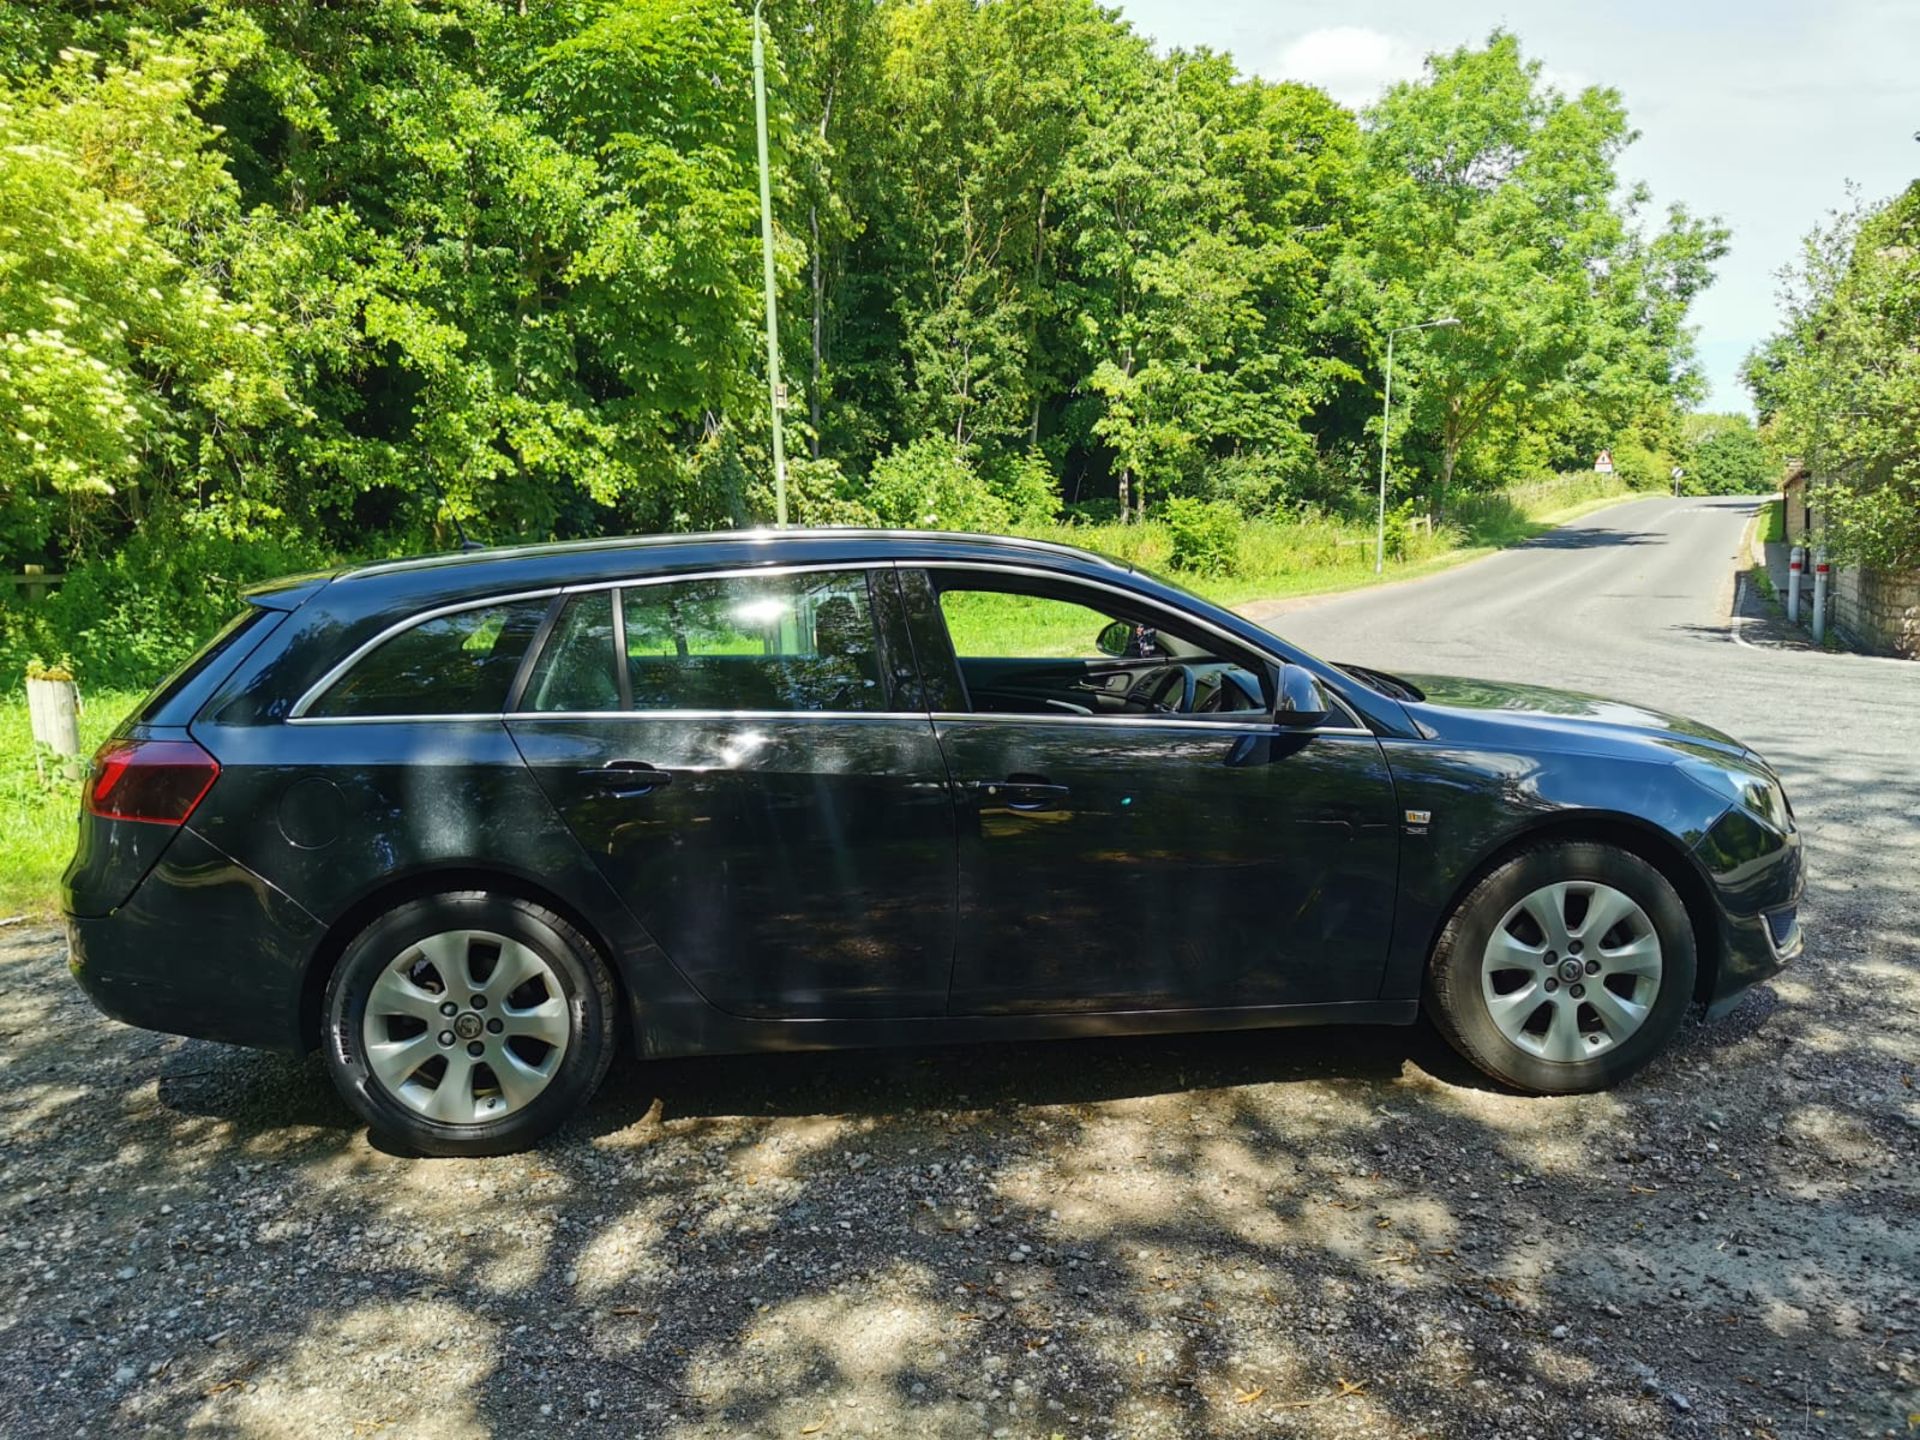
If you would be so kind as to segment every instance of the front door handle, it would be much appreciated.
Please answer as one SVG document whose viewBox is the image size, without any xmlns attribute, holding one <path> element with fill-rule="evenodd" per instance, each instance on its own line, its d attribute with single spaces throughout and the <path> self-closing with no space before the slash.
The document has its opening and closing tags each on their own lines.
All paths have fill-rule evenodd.
<svg viewBox="0 0 1920 1440">
<path fill-rule="evenodd" d="M 613 799 L 630 799 L 652 793 L 671 784 L 673 777 L 672 772 L 660 769 L 642 761 L 626 760 L 613 760 L 600 767 L 580 770 L 581 778 L 590 781 Z"/>
<path fill-rule="evenodd" d="M 986 802 L 996 803 L 1010 809 L 1030 812 L 1050 810 L 1057 807 L 1070 794 L 1068 786 L 1050 783 L 1044 776 L 1017 774 L 1003 780 L 974 782 L 974 787 Z"/>
</svg>

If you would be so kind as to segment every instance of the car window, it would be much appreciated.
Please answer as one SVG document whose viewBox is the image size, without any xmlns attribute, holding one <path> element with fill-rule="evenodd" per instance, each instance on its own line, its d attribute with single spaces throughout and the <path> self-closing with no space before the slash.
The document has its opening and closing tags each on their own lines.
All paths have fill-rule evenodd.
<svg viewBox="0 0 1920 1440">
<path fill-rule="evenodd" d="M 597 591 L 574 596 L 567 603 L 532 672 L 519 708 L 528 711 L 614 711 L 622 708 L 618 685 L 612 591 Z"/>
<path fill-rule="evenodd" d="M 1168 611 L 1116 597 L 1110 605 L 1100 593 L 1067 580 L 965 570 L 932 571 L 935 594 L 968 710 L 977 713 L 1167 720 L 1232 721 L 1267 710 L 1268 701 L 1256 659 L 1218 645 Z"/>
<path fill-rule="evenodd" d="M 153 723 L 159 720 L 163 711 L 196 679 L 229 650 L 250 634 L 279 622 L 279 613 L 250 605 L 234 617 L 198 650 L 164 679 L 144 702 L 138 716 L 140 722 Z"/>
<path fill-rule="evenodd" d="M 865 572 L 826 573 L 705 579 L 629 588 L 623 592 L 625 635 L 633 706 L 642 710 L 878 711 L 887 708 Z"/>
<path fill-rule="evenodd" d="M 512 682 L 549 605 L 541 599 L 468 609 L 426 620 L 388 639 L 357 662 L 307 712 L 315 716 L 361 717 L 498 713 L 502 710 Z"/>
<path fill-rule="evenodd" d="M 1039 595 L 942 587 L 939 602 L 956 655 L 962 658 L 1103 658 L 1095 638 L 1116 617 L 1071 601 Z"/>
</svg>

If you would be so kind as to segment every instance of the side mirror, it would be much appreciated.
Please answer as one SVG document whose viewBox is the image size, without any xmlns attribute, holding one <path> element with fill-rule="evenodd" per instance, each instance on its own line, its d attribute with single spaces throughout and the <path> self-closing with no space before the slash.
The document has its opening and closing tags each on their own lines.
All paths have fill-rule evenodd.
<svg viewBox="0 0 1920 1440">
<path fill-rule="evenodd" d="M 1331 713 L 1331 707 L 1314 674 L 1301 666 L 1289 663 L 1280 667 L 1277 688 L 1279 697 L 1273 720 L 1277 725 L 1289 728 L 1313 728 L 1325 723 Z"/>
<path fill-rule="evenodd" d="M 1123 620 L 1115 620 L 1102 629 L 1096 638 L 1096 646 L 1102 653 L 1115 658 L 1148 658 L 1159 654 L 1156 633 L 1152 628 L 1133 624 Z"/>
</svg>

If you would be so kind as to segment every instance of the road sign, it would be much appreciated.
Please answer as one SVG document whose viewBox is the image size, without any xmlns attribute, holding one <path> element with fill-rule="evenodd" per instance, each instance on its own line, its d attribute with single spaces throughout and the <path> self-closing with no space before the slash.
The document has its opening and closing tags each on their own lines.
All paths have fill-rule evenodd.
<svg viewBox="0 0 1920 1440">
<path fill-rule="evenodd" d="M 1610 449 L 1602 449 L 1597 457 L 1593 467 L 1596 473 L 1609 474 L 1614 473 L 1614 465 Z"/>
</svg>

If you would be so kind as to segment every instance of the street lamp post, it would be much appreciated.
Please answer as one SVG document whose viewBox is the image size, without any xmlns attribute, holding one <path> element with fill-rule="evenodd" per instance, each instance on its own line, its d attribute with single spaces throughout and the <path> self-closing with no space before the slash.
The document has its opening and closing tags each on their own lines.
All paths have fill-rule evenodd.
<svg viewBox="0 0 1920 1440">
<path fill-rule="evenodd" d="M 1391 395 L 1394 343 L 1397 334 L 1431 328 L 1456 326 L 1461 323 L 1456 317 L 1444 317 L 1430 321 L 1390 329 L 1385 372 L 1385 383 L 1376 541 L 1376 575 L 1384 572 L 1384 516 L 1387 488 L 1388 450 L 1390 434 Z"/>
<path fill-rule="evenodd" d="M 770 195 L 770 170 L 761 0 L 756 0 L 753 13 L 752 58 L 756 119 L 765 303 L 768 385 L 771 422 L 771 439 L 775 484 L 776 524 L 783 529 L 788 519 L 778 344 L 774 237 Z"/>
</svg>

